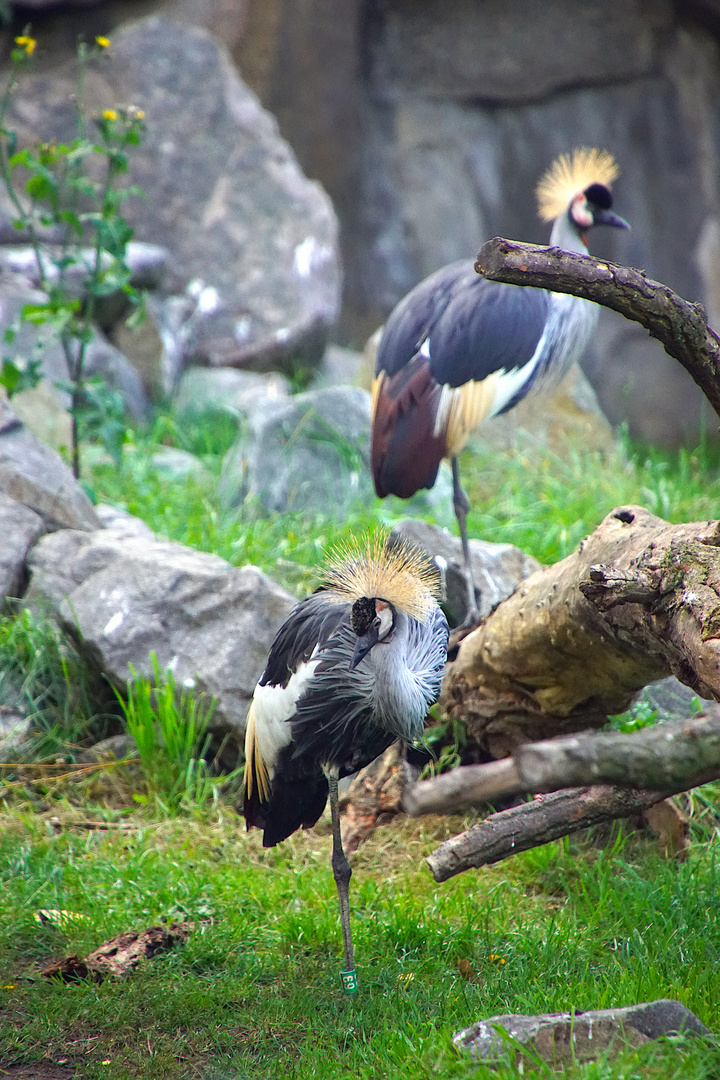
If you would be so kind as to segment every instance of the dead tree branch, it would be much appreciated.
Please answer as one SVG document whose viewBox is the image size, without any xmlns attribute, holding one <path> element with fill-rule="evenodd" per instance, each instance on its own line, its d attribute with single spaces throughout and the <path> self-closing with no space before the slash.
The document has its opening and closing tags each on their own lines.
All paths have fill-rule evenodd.
<svg viewBox="0 0 720 1080">
<path fill-rule="evenodd" d="M 491 280 L 573 294 L 614 309 L 629 319 L 638 322 L 663 344 L 666 351 L 683 365 L 707 397 L 716 413 L 720 416 L 720 339 L 709 326 L 702 304 L 687 302 L 667 286 L 647 278 L 643 272 L 585 255 L 565 252 L 557 248 L 550 248 L 495 238 L 483 244 L 475 264 L 476 271 Z"/>
<path fill-rule="evenodd" d="M 563 790 L 495 814 L 442 844 L 426 859 L 436 881 L 441 882 L 466 870 L 492 864 L 525 850 L 542 845 L 585 828 L 641 812 L 666 799 L 668 792 L 644 792 L 609 786 L 593 786 Z"/>
<path fill-rule="evenodd" d="M 634 788 L 669 792 L 688 789 L 720 776 L 720 707 L 711 704 L 702 715 L 690 719 L 671 722 L 630 734 L 617 733 L 585 734 L 519 746 L 511 758 L 487 764 L 461 767 L 439 778 L 419 783 L 407 788 L 403 796 L 403 809 L 413 817 L 429 813 L 453 813 L 521 793 L 545 793 L 582 785 L 611 784 L 621 788 Z"/>
</svg>

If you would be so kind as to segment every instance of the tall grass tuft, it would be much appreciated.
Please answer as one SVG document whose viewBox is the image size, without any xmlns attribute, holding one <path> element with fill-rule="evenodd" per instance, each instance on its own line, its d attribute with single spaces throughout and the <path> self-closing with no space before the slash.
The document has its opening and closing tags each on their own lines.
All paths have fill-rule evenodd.
<svg viewBox="0 0 720 1080">
<path fill-rule="evenodd" d="M 206 760 L 211 744 L 209 724 L 215 704 L 214 700 L 207 705 L 195 699 L 189 690 L 177 691 L 171 670 L 161 671 L 157 658 L 153 653 L 153 683 L 137 675 L 131 667 L 132 678 L 129 682 L 127 700 L 118 695 L 128 733 L 135 742 L 146 786 L 146 793 L 134 793 L 135 800 L 144 804 L 152 804 L 167 816 L 198 809 L 205 809 L 216 800 L 220 783 L 227 784 L 231 778 L 213 776 Z"/>
<path fill-rule="evenodd" d="M 13 617 L 0 618 L 0 706 L 16 709 L 27 718 L 33 734 L 25 748 L 24 757 L 28 760 L 41 760 L 61 756 L 70 761 L 81 746 L 104 737 L 114 722 L 107 708 L 111 696 L 106 685 L 64 638 L 55 623 L 48 619 L 36 617 L 27 609 Z"/>
</svg>

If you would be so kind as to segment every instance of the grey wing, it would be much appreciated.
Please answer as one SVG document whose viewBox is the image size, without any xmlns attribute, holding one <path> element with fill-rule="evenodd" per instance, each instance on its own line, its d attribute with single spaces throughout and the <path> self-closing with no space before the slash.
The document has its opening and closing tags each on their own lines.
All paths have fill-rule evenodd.
<svg viewBox="0 0 720 1080">
<path fill-rule="evenodd" d="M 324 590 L 319 590 L 295 606 L 277 633 L 271 647 L 266 667 L 259 681 L 260 685 L 286 686 L 292 674 L 301 663 L 308 661 L 317 647 L 323 648 L 344 621 L 349 625 L 350 608 L 348 604 L 331 601 Z"/>
<path fill-rule="evenodd" d="M 372 761 L 394 741 L 396 735 L 373 722 L 372 697 L 372 680 L 363 664 L 354 669 L 350 666 L 357 639 L 348 623 L 342 623 L 320 653 L 319 662 L 306 689 L 296 703 L 296 711 L 291 720 L 294 757 L 311 757 L 319 763 L 336 766 L 341 776 L 348 775 Z"/>
</svg>

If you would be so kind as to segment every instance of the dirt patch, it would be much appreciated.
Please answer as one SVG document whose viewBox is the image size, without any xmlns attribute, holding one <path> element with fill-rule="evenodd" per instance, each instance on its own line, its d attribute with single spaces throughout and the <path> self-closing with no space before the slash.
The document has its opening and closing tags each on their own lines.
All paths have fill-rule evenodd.
<svg viewBox="0 0 720 1080">
<path fill-rule="evenodd" d="M 78 1074 L 73 1067 L 47 1062 L 39 1062 L 31 1065 L 9 1065 L 1 1066 L 3 1077 L 8 1077 L 14 1080 L 73 1080 Z"/>
</svg>

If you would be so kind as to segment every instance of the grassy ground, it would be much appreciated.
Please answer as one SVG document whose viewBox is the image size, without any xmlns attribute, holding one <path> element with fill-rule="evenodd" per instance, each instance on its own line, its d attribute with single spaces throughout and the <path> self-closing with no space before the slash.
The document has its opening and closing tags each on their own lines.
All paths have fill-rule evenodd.
<svg viewBox="0 0 720 1080">
<path fill-rule="evenodd" d="M 670 521 L 717 518 L 720 505 L 720 450 L 702 446 L 695 449 L 665 452 L 624 442 L 621 452 L 611 461 L 570 444 L 562 454 L 528 448 L 514 453 L 488 449 L 464 452 L 460 472 L 472 506 L 468 521 L 469 535 L 490 541 L 514 543 L 548 564 L 566 555 L 616 505 L 636 502 Z M 251 508 L 243 514 L 229 514 L 218 501 L 214 483 L 203 484 L 192 478 L 169 482 L 154 470 L 149 457 L 158 442 L 198 453 L 213 477 L 218 475 L 223 454 L 232 442 L 236 428 L 223 416 L 181 424 L 163 415 L 149 434 L 137 434 L 126 447 L 122 471 L 110 465 L 96 468 L 89 479 L 92 496 L 121 506 L 143 518 L 154 530 L 179 542 L 218 554 L 238 565 L 252 561 L 300 595 L 313 586 L 315 570 L 328 546 L 378 524 L 391 524 L 414 514 L 413 501 L 375 499 L 338 522 L 330 509 L 327 515 L 298 514 L 263 517 Z M 456 532 L 455 519 L 449 502 L 430 510 L 424 504 L 421 516 Z"/>
<path fill-rule="evenodd" d="M 720 1026 L 720 879 L 716 839 L 696 843 L 684 865 L 661 859 L 649 841 L 617 836 L 605 847 L 555 843 L 501 865 L 436 886 L 421 858 L 461 821 L 398 825 L 382 829 L 358 854 L 352 886 L 353 921 L 361 992 L 356 1000 L 343 998 L 339 986 L 341 947 L 334 883 L 329 866 L 327 825 L 266 852 L 228 811 L 218 819 L 135 823 L 129 831 L 81 829 L 73 825 L 83 814 L 61 810 L 50 823 L 48 815 L 4 816 L 0 913 L 0 1066 L 23 1064 L 31 1077 L 33 1064 L 55 1062 L 84 1078 L 321 1078 L 520 1077 L 514 1065 L 495 1073 L 457 1056 L 450 1043 L 454 1032 L 488 1014 L 610 1007 L 666 996 L 679 998 L 716 1031 Z M 67 985 L 37 977 L 39 965 L 66 953 L 84 954 L 117 933 L 163 919 L 191 918 L 196 928 L 189 941 L 121 980 Z M 573 1067 L 566 1074 L 576 1078 L 711 1078 L 720 1071 L 720 1058 L 714 1048 L 672 1040 L 627 1053 L 615 1061 Z M 86 915 L 62 931 L 36 923 L 34 911 L 53 907 Z"/>
<path fill-rule="evenodd" d="M 326 1078 L 520 1077 L 514 1065 L 493 1073 L 456 1056 L 450 1036 L 476 1019 L 496 1013 L 601 1008 L 667 996 L 682 1000 L 714 1031 L 720 1030 L 720 879 L 714 788 L 693 796 L 693 842 L 684 864 L 662 859 L 647 833 L 557 843 L 436 886 L 422 859 L 440 840 L 461 828 L 460 820 L 386 826 L 356 855 L 351 897 L 361 995 L 349 1001 L 340 992 L 341 943 L 326 824 L 265 853 L 227 803 L 174 818 L 162 813 L 139 772 L 120 771 L 78 784 L 37 782 L 28 770 L 0 790 L 0 1067 L 22 1080 L 79 1077 L 228 1080 L 265 1077 Z M 497 541 L 512 541 L 548 563 L 563 556 L 617 504 L 637 501 L 672 521 L 718 517 L 720 470 L 707 450 L 666 454 L 630 446 L 612 463 L 570 447 L 564 455 L 467 453 L 461 465 L 473 506 L 470 534 Z M 134 433 L 126 445 L 123 468 L 97 466 L 89 480 L 95 498 L 125 506 L 161 534 L 240 563 L 252 561 L 300 596 L 313 586 L 325 548 L 352 533 L 409 515 L 407 503 L 377 500 L 338 523 L 329 516 L 229 516 L 216 499 L 213 483 L 163 479 L 148 462 L 153 446 L 172 444 L 198 453 L 215 477 L 235 429 L 224 419 L 182 426 L 165 415 L 149 434 Z M 63 654 L 50 627 L 0 623 L 0 700 L 32 709 L 42 761 L 71 760 L 83 732 L 104 733 L 107 718 L 82 667 Z M 67 985 L 37 977 L 43 964 L 73 952 L 83 955 L 117 933 L 141 929 L 163 918 L 195 921 L 189 941 L 121 980 Z M 669 1040 L 607 1062 L 569 1068 L 576 1080 L 720 1078 L 720 1054 L 715 1048 Z M 59 928 L 38 923 L 34 914 L 45 907 L 86 915 Z M 436 520 L 453 528 L 450 508 L 438 507 Z"/>
</svg>

